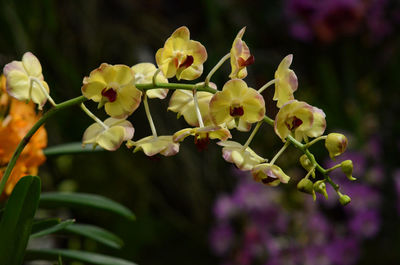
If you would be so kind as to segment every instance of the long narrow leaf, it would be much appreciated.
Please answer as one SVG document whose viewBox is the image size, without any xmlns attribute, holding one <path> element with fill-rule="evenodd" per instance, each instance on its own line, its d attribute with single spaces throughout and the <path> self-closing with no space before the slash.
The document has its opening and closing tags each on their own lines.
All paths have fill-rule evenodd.
<svg viewBox="0 0 400 265">
<path fill-rule="evenodd" d="M 75 222 L 75 220 L 71 219 L 69 220 L 63 221 L 53 226 L 49 227 L 45 229 L 32 234 L 31 233 L 30 239 L 35 238 L 43 237 L 44 236 L 57 232 L 66 228 Z"/>
<path fill-rule="evenodd" d="M 26 246 L 28 241 L 32 226 L 34 215 L 37 209 L 40 195 L 40 178 L 33 176 L 25 176 L 18 181 L 6 205 L 6 207 L 0 222 L 0 264 L 9 265 L 18 265 L 22 264 Z"/>
<path fill-rule="evenodd" d="M 129 219 L 134 220 L 135 218 L 134 214 L 130 210 L 124 206 L 116 202 L 106 198 L 102 196 L 90 194 L 80 193 L 54 192 L 49 192 L 47 193 L 42 193 L 40 200 L 40 207 L 74 207 L 88 209 L 86 208 L 91 208 L 98 209 L 111 212 L 122 216 Z"/>
<path fill-rule="evenodd" d="M 89 144 L 84 147 L 82 147 L 82 143 L 80 142 L 75 142 L 71 143 L 65 144 L 49 147 L 44 150 L 44 154 L 47 156 L 57 155 L 72 154 L 81 153 L 94 152 L 105 151 L 105 150 L 98 146 L 95 148 L 93 148 L 93 145 Z"/>
<path fill-rule="evenodd" d="M 65 231 L 90 238 L 96 241 L 104 244 L 110 247 L 115 248 L 121 248 L 123 244 L 123 242 L 119 237 L 112 233 L 102 228 L 96 226 L 84 224 L 72 224 L 72 225 L 65 227 L 64 231 Z"/>
<path fill-rule="evenodd" d="M 136 265 L 135 263 L 122 259 L 89 252 L 75 250 L 57 249 L 29 249 L 27 251 L 26 260 L 57 260 L 60 255 L 64 259 L 78 261 L 89 264 L 100 265 Z"/>
<path fill-rule="evenodd" d="M 38 232 L 46 229 L 61 223 L 61 218 L 49 218 L 45 219 L 41 219 L 35 220 L 34 221 L 32 226 L 31 235 Z"/>
</svg>

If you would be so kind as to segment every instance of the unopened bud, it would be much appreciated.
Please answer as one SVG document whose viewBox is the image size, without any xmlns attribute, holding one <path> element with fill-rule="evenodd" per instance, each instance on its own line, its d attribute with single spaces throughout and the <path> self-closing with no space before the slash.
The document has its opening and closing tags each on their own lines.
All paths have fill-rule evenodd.
<svg viewBox="0 0 400 265">
<path fill-rule="evenodd" d="M 328 194 L 327 194 L 325 182 L 322 180 L 318 180 L 320 181 L 316 181 L 313 186 L 314 191 L 322 194 L 327 200 L 328 198 Z"/>
<path fill-rule="evenodd" d="M 304 178 L 300 180 L 297 185 L 297 189 L 302 192 L 310 194 L 313 194 L 313 182 L 307 178 Z"/>
<path fill-rule="evenodd" d="M 336 133 L 329 133 L 325 141 L 325 146 L 328 151 L 331 158 L 332 159 L 340 155 L 346 150 L 348 141 L 346 137 L 342 134 Z"/>
<path fill-rule="evenodd" d="M 312 163 L 307 156 L 308 155 L 303 154 L 299 159 L 300 162 L 302 166 L 305 170 L 309 172 L 311 170 L 313 170 L 313 172 L 311 174 L 314 179 L 315 177 L 314 167 Z"/>
<path fill-rule="evenodd" d="M 350 203 L 351 202 L 351 198 L 347 195 L 344 195 L 340 193 L 338 193 L 339 195 L 339 202 L 344 206 Z"/>
<path fill-rule="evenodd" d="M 357 179 L 352 176 L 353 168 L 353 164 L 351 160 L 345 160 L 340 164 L 343 172 L 349 180 L 353 181 Z"/>
</svg>

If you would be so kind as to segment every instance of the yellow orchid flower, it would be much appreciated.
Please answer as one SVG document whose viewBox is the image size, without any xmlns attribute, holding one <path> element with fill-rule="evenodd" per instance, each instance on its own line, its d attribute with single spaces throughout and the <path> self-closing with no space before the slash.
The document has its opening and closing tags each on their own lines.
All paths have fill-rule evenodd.
<svg viewBox="0 0 400 265">
<path fill-rule="evenodd" d="M 203 64 L 207 58 L 207 53 L 205 47 L 200 42 L 196 41 L 190 40 L 190 33 L 188 27 L 182 26 L 173 32 L 173 34 L 165 41 L 164 47 L 159 49 L 156 54 L 156 62 L 166 78 L 171 78 L 175 76 L 178 80 L 182 79 L 187 80 L 193 80 L 199 77 L 203 71 Z"/>
<path fill-rule="evenodd" d="M 168 110 L 174 111 L 178 113 L 178 118 L 183 115 L 184 118 L 187 123 L 192 126 L 200 126 L 197 118 L 196 113 L 194 102 L 193 92 L 185 90 L 175 90 L 170 99 Z M 197 96 L 198 104 L 204 125 L 207 126 L 213 125 L 211 118 L 209 114 L 209 103 L 214 94 L 202 91 L 197 91 Z M 217 90 L 215 83 L 209 83 L 209 86 Z"/>
<path fill-rule="evenodd" d="M 166 156 L 173 156 L 179 152 L 179 143 L 173 142 L 173 136 L 169 135 L 167 136 L 149 136 L 141 139 L 137 141 L 128 141 L 126 145 L 129 148 L 135 146 L 134 153 L 141 150 L 148 156 L 153 156 L 159 154 Z"/>
<path fill-rule="evenodd" d="M 273 100 L 277 101 L 277 107 L 280 108 L 287 102 L 294 99 L 293 93 L 297 90 L 298 84 L 297 77 L 293 70 L 289 69 L 293 59 L 293 55 L 291 54 L 283 59 L 279 65 L 275 73 L 275 91 L 274 95 Z"/>
<path fill-rule="evenodd" d="M 218 126 L 208 126 L 204 127 L 189 128 L 183 129 L 177 132 L 173 136 L 173 140 L 176 142 L 184 141 L 183 140 L 190 135 L 194 136 L 195 140 L 195 144 L 200 151 L 206 149 L 210 139 L 218 139 L 222 141 L 226 141 L 227 139 L 232 137 L 229 130 L 225 128 Z"/>
<path fill-rule="evenodd" d="M 290 177 L 284 173 L 280 167 L 268 163 L 264 163 L 262 164 L 256 165 L 252 170 L 252 174 L 254 178 L 255 181 L 260 182 L 266 185 L 271 186 L 276 186 L 280 183 L 287 183 L 290 179 Z"/>
<path fill-rule="evenodd" d="M 242 79 L 247 76 L 247 71 L 246 67 L 254 63 L 254 56 L 250 54 L 250 51 L 246 43 L 242 40 L 246 27 L 245 27 L 240 30 L 235 39 L 232 46 L 230 53 L 231 73 L 229 76 L 232 79 L 237 78 Z"/>
<path fill-rule="evenodd" d="M 276 116 L 275 120 L 274 129 L 277 135 L 285 142 L 288 135 L 293 135 L 297 141 L 301 141 L 308 137 L 316 137 L 320 136 L 324 133 L 326 126 L 325 114 L 322 110 L 312 106 L 304 102 L 295 100 L 291 100 L 284 104 Z"/>
<path fill-rule="evenodd" d="M 82 141 L 83 148 L 87 144 L 91 144 L 95 147 L 98 145 L 107 150 L 111 151 L 115 151 L 121 146 L 122 142 L 129 140 L 133 137 L 134 133 L 134 129 L 131 123 L 124 119 L 118 119 L 110 117 L 104 121 L 105 128 L 100 123 L 95 123 L 91 125 L 85 130 Z"/>
<path fill-rule="evenodd" d="M 227 162 L 234 163 L 239 170 L 247 171 L 252 170 L 254 166 L 266 161 L 265 159 L 259 156 L 249 147 L 244 148 L 244 146 L 237 142 L 231 141 L 222 141 L 217 143 L 218 145 L 223 146 L 222 153 L 223 153 L 223 157 Z"/>
<path fill-rule="evenodd" d="M 13 97 L 19 100 L 23 101 L 27 101 L 31 100 L 38 105 L 38 107 L 40 110 L 47 101 L 47 97 L 43 90 L 43 89 L 49 92 L 49 88 L 43 77 L 41 64 L 35 55 L 30 52 L 26 52 L 23 56 L 21 61 L 13 61 L 4 66 L 3 72 L 6 78 L 6 84 L 7 92 Z"/>
<path fill-rule="evenodd" d="M 238 127 L 240 122 L 253 123 L 260 121 L 265 116 L 265 103 L 262 95 L 252 88 L 249 88 L 245 82 L 239 79 L 232 79 L 225 84 L 222 90 L 216 93 L 212 98 L 210 102 L 210 115 L 215 125 L 219 125 L 225 123 L 229 124 L 233 119 Z"/>
<path fill-rule="evenodd" d="M 135 74 L 135 84 L 145 84 L 152 83 L 153 81 L 153 77 L 157 69 L 155 65 L 151 63 L 140 63 L 131 67 Z M 163 99 L 167 96 L 168 90 L 169 89 L 165 89 L 161 88 L 162 89 L 155 89 L 147 90 L 146 93 L 149 98 L 156 98 Z M 168 79 L 164 77 L 162 73 L 159 73 L 156 77 L 156 82 L 163 83 L 168 83 Z"/>
<path fill-rule="evenodd" d="M 134 83 L 135 81 L 135 74 L 131 68 L 125 65 L 110 65 L 104 62 L 100 67 L 92 71 L 89 76 L 84 78 L 83 81 L 82 92 L 85 97 L 99 103 L 99 107 L 105 106 L 106 113 L 112 117 L 117 118 L 124 118 L 133 113 L 138 107 L 141 101 L 141 91 L 136 88 Z"/>
</svg>

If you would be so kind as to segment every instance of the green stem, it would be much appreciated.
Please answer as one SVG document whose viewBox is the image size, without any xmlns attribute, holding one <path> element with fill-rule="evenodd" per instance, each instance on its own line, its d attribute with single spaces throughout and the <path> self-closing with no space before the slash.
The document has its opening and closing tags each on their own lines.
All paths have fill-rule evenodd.
<svg viewBox="0 0 400 265">
<path fill-rule="evenodd" d="M 328 169 L 326 169 L 326 171 L 327 173 L 334 170 L 335 169 L 339 168 L 340 166 L 341 168 L 341 164 L 338 164 Z"/>
<path fill-rule="evenodd" d="M 308 179 L 310 175 L 314 172 L 315 172 L 315 166 L 313 166 L 310 170 L 309 172 L 308 170 L 308 172 L 304 178 L 307 179 Z"/>
<path fill-rule="evenodd" d="M 269 124 L 269 125 L 274 127 L 274 120 L 269 117 L 265 115 L 263 119 L 263 121 Z"/>
<path fill-rule="evenodd" d="M 266 88 L 267 88 L 272 85 L 276 82 L 276 79 L 274 79 L 268 82 L 257 91 L 261 94 Z"/>
<path fill-rule="evenodd" d="M 155 87 L 157 84 L 156 79 L 157 75 L 161 72 L 161 69 L 157 69 L 152 78 L 152 83 Z"/>
<path fill-rule="evenodd" d="M 272 166 L 275 162 L 285 150 L 290 144 L 290 141 L 287 141 L 284 145 L 272 159 L 270 162 L 270 163 Z"/>
<path fill-rule="evenodd" d="M 78 97 L 74 98 L 61 103 L 47 111 L 33 126 L 27 133 L 18 145 L 11 158 L 0 182 L 0 193 L 1 195 L 14 167 L 18 158 L 29 141 L 34 134 L 48 119 L 61 110 L 81 103 L 87 100 L 83 95 Z"/>
<path fill-rule="evenodd" d="M 202 118 L 198 103 L 197 92 L 196 90 L 193 90 L 193 99 L 196 113 L 199 124 L 199 125 L 200 128 L 204 127 L 203 119 Z"/>
<path fill-rule="evenodd" d="M 147 93 L 146 95 L 145 93 L 143 102 L 145 109 L 145 111 L 147 118 L 148 119 L 151 130 L 154 137 L 155 138 L 157 138 L 157 134 L 155 126 L 151 115 L 149 107 L 147 97 Z"/>
<path fill-rule="evenodd" d="M 38 78 L 34 77 L 30 77 L 31 82 L 31 90 L 32 89 L 33 84 L 34 82 L 39 86 L 41 90 L 49 101 L 53 107 L 56 107 L 57 105 L 54 101 L 49 94 L 46 89 Z M 30 93 L 31 94 L 31 91 L 30 89 Z"/>
<path fill-rule="evenodd" d="M 84 104 L 84 102 L 83 104 L 82 102 L 80 106 L 83 111 L 91 118 L 97 123 L 102 126 L 105 130 L 106 130 L 110 128 L 105 124 L 96 116 L 88 109 L 87 108 Z"/>
<path fill-rule="evenodd" d="M 321 140 L 325 140 L 327 138 L 326 134 L 325 136 L 321 136 L 317 138 L 316 138 L 313 140 L 309 142 L 304 146 L 307 148 L 308 148 L 317 142 Z"/>
<path fill-rule="evenodd" d="M 224 57 L 223 56 L 220 60 L 212 69 L 207 76 L 204 83 L 206 85 L 204 86 L 209 86 L 209 82 L 213 74 L 221 67 L 224 62 L 230 58 L 230 53 L 226 54 Z"/>
<path fill-rule="evenodd" d="M 339 185 L 335 183 L 334 183 L 330 177 L 326 175 L 325 178 L 330 185 L 334 188 L 337 193 L 339 193 Z"/>
<path fill-rule="evenodd" d="M 189 84 L 169 83 L 158 83 L 152 84 L 154 83 L 150 83 L 146 84 L 135 84 L 136 88 L 142 91 L 146 91 L 147 90 L 160 88 L 173 89 L 191 90 L 191 91 L 195 89 L 198 91 L 203 91 L 208 92 L 214 94 L 217 92 L 214 88 L 207 86 L 203 84 Z"/>
<path fill-rule="evenodd" d="M 255 135 L 259 129 L 262 123 L 262 121 L 261 121 L 257 123 L 251 134 L 244 145 L 242 149 L 245 150 L 249 145 L 253 139 Z"/>
</svg>

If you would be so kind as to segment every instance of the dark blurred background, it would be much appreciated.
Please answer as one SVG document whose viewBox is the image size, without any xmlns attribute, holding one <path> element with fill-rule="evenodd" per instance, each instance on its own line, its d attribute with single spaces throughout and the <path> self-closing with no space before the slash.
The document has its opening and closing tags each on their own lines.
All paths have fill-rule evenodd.
<svg viewBox="0 0 400 265">
<path fill-rule="evenodd" d="M 191 32 L 191 38 L 201 42 L 208 50 L 208 59 L 204 66 L 205 74 L 230 50 L 234 37 L 243 26 L 247 26 L 244 38 L 255 58 L 255 64 L 248 68 L 249 74 L 245 82 L 256 89 L 273 78 L 277 66 L 285 55 L 294 54 L 292 67 L 299 79 L 299 88 L 294 97 L 323 109 L 327 115 L 327 132 L 339 131 L 347 135 L 350 142 L 348 157 L 356 163 L 358 182 L 349 184 L 341 175 L 337 180 L 354 201 L 345 209 L 337 204 L 336 195 L 328 190 L 331 200 L 325 202 L 321 197 L 313 204 L 307 196 L 296 191 L 295 183 L 306 174 L 298 165 L 298 153 L 293 147 L 277 162 L 292 178 L 292 184 L 273 188 L 251 183 L 251 176 L 237 172 L 222 159 L 220 148 L 212 143 L 205 152 L 198 152 L 190 138 L 181 144 L 180 153 L 171 158 L 149 159 L 141 152 L 133 154 L 126 147 L 114 152 L 49 157 L 41 172 L 44 190 L 72 190 L 101 194 L 121 202 L 135 212 L 137 219 L 133 224 L 109 215 L 81 212 L 66 213 L 82 222 L 100 224 L 121 236 L 126 243 L 122 251 L 114 251 L 89 241 L 57 239 L 57 244 L 72 248 L 83 248 L 117 255 L 142 265 L 185 264 L 400 264 L 400 231 L 399 220 L 400 172 L 399 167 L 400 103 L 400 3 L 395 0 L 348 0 L 226 1 L 163 1 L 159 0 L 137 1 L 120 0 L 106 1 L 2 0 L 0 10 L 0 66 L 20 58 L 25 51 L 32 51 L 41 61 L 45 78 L 57 103 L 79 95 L 83 77 L 102 63 L 133 65 L 140 62 L 155 62 L 154 54 L 177 27 L 187 25 Z M 48 122 L 49 146 L 80 141 L 84 130 L 92 121 L 76 107 Z M 170 135 L 187 125 L 173 113 L 166 111 L 169 99 L 149 101 L 158 132 Z M 272 128 L 264 125 L 251 145 L 262 156 L 271 158 L 282 145 Z M 136 129 L 134 140 L 151 134 L 142 106 L 130 118 Z M 213 79 L 220 89 L 228 79 L 230 68 L 226 63 Z M 273 117 L 277 110 L 272 102 L 273 88 L 264 92 L 268 114 Z M 321 162 L 327 160 L 327 153 L 321 144 L 312 149 Z M 234 131 L 234 139 L 243 143 L 249 134 Z M 91 109 L 96 109 L 96 104 L 87 103 Z M 106 117 L 100 110 L 97 115 Z"/>
</svg>

